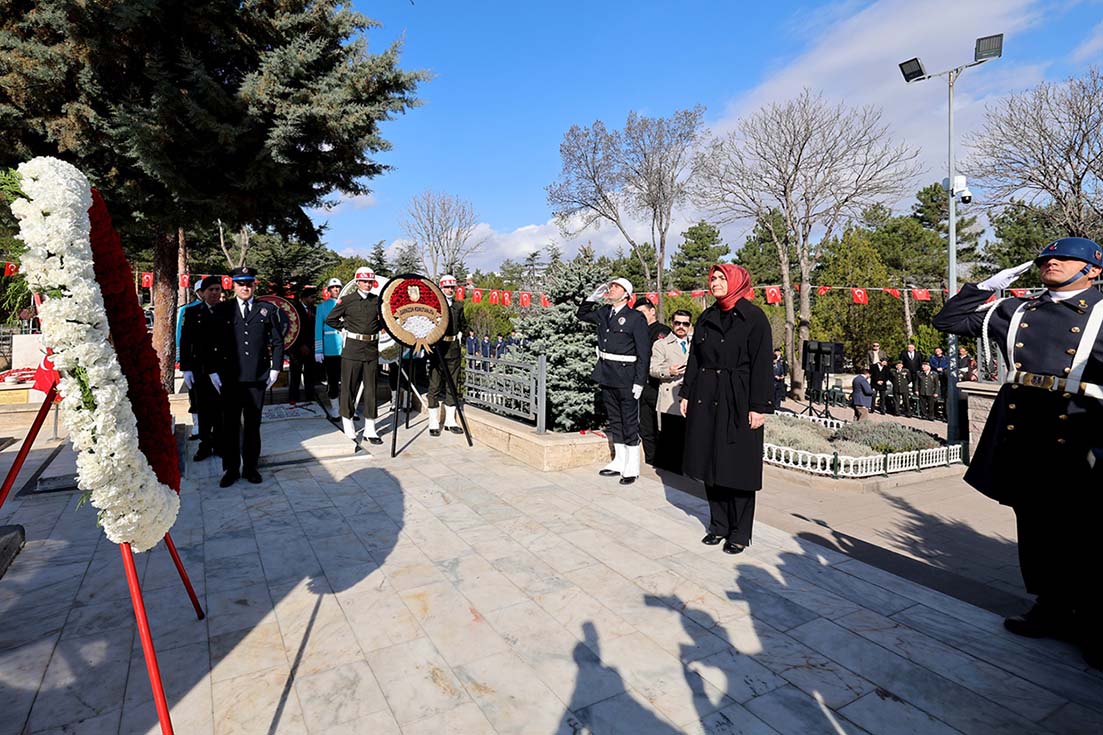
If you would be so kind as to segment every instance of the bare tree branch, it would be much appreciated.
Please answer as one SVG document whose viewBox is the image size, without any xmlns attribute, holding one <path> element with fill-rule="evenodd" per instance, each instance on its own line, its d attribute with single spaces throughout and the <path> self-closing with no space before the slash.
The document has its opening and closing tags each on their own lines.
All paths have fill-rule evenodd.
<svg viewBox="0 0 1103 735">
<path fill-rule="evenodd" d="M 471 240 L 478 222 L 478 218 L 471 203 L 457 196 L 427 190 L 411 198 L 403 226 L 405 232 L 416 245 L 419 255 L 428 274 L 435 278 L 454 270 L 464 263 L 467 257 L 477 252 L 486 239 Z"/>
</svg>

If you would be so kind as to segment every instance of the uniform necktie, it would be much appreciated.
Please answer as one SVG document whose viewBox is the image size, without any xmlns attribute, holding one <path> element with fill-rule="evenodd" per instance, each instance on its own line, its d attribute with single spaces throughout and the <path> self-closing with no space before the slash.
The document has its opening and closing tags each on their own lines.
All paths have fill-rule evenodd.
<svg viewBox="0 0 1103 735">
<path fill-rule="evenodd" d="M 248 321 L 251 311 L 250 304 L 247 300 L 244 304 L 244 309 L 243 316 L 244 320 Z"/>
</svg>

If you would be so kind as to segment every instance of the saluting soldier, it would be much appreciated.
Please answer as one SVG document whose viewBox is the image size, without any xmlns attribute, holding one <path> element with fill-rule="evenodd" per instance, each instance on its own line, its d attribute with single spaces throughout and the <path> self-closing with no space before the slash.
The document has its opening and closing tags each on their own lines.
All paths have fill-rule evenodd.
<svg viewBox="0 0 1103 735">
<path fill-rule="evenodd" d="M 445 366 L 452 379 L 452 385 L 458 389 L 462 359 L 460 342 L 466 327 L 463 305 L 454 298 L 457 281 L 453 275 L 443 275 L 440 280 L 440 287 L 448 302 L 449 316 L 449 324 L 445 334 L 442 338 L 443 346 L 440 351 Z M 431 436 L 440 436 L 441 432 L 439 413 L 439 405 L 442 394 L 445 408 L 445 417 L 444 428 L 453 433 L 463 433 L 463 429 L 456 423 L 456 399 L 448 389 L 437 360 L 429 359 L 429 385 L 427 397 L 429 412 L 429 432 Z"/>
<path fill-rule="evenodd" d="M 209 362 L 209 353 L 205 340 L 210 339 L 211 325 L 214 319 L 214 307 L 220 303 L 222 293 L 221 276 L 207 276 L 198 283 L 196 291 L 200 298 L 184 311 L 181 327 L 180 350 L 179 360 L 185 383 L 189 389 L 198 422 L 199 447 L 194 457 L 194 461 L 202 461 L 221 451 L 221 413 L 219 396 L 209 378 L 210 373 L 217 368 Z"/>
<path fill-rule="evenodd" d="M 235 298 L 217 304 L 213 310 L 209 335 L 211 372 L 210 381 L 220 394 L 223 412 L 222 459 L 224 474 L 220 482 L 220 487 L 229 487 L 241 476 L 253 483 L 263 482 L 258 467 L 261 446 L 260 425 L 265 390 L 276 381 L 283 364 L 283 333 L 277 306 L 255 300 L 255 269 L 242 265 L 231 272 Z"/>
<path fill-rule="evenodd" d="M 376 383 L 379 364 L 378 338 L 382 323 L 379 297 L 370 292 L 377 279 L 370 267 L 361 267 L 355 272 L 356 291 L 338 300 L 325 319 L 325 324 L 335 329 L 343 329 L 344 344 L 341 356 L 340 414 L 345 435 L 355 441 L 357 433 L 353 418 L 356 414 L 357 398 L 362 385 L 365 406 L 363 414 L 365 418 L 364 435 L 372 444 L 383 444 L 374 424 L 377 416 L 376 395 Z"/>
<path fill-rule="evenodd" d="M 1103 558 L 1097 541 L 1099 520 L 1103 513 L 1103 493 L 1093 464 L 1103 446 L 1103 295 L 1091 285 L 1103 271 L 1103 248 L 1089 239 L 1069 237 L 1048 244 L 1034 261 L 1047 291 L 1036 298 L 1004 298 L 987 310 L 980 308 L 996 291 L 1007 288 L 1031 263 L 1008 269 L 976 285 L 966 284 L 932 321 L 938 329 L 959 335 L 990 338 L 998 344 L 1009 369 L 997 396 L 964 478 L 972 487 L 1015 510 L 1021 571 L 1027 591 L 1038 598 L 1030 611 L 1003 621 L 1008 631 L 1028 637 L 1066 637 L 1078 640 L 1090 665 L 1103 666 L 1103 606 L 1092 576 Z"/>
<path fill-rule="evenodd" d="M 620 484 L 632 484 L 640 474 L 639 400 L 648 376 L 651 346 L 646 320 L 643 315 L 627 306 L 628 297 L 633 293 L 632 284 L 627 279 L 619 278 L 599 286 L 579 307 L 576 314 L 579 319 L 597 325 L 598 359 L 591 377 L 599 385 L 608 417 L 608 434 L 614 445 L 614 456 L 611 462 L 598 472 L 603 476 L 620 476 Z M 598 300 L 604 300 L 606 305 L 598 306 Z"/>
</svg>

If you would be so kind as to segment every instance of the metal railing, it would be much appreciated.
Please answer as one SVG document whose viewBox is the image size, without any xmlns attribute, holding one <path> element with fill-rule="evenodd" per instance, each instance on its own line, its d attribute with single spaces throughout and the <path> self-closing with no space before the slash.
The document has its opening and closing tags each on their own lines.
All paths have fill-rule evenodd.
<svg viewBox="0 0 1103 735">
<path fill-rule="evenodd" d="M 526 362 L 503 357 L 465 356 L 464 393 L 466 402 L 512 418 L 534 422 L 538 433 L 546 433 L 546 394 L 547 364 L 545 355 L 538 355 L 535 362 Z"/>
</svg>

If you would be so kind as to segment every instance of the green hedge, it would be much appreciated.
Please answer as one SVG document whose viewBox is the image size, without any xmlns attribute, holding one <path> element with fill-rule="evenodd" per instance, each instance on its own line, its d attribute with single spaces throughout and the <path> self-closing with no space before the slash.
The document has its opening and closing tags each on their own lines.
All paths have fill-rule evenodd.
<svg viewBox="0 0 1103 735">
<path fill-rule="evenodd" d="M 765 427 L 765 443 L 816 453 L 830 454 L 836 452 L 844 456 L 860 457 L 889 452 L 903 452 L 939 447 L 939 441 L 927 433 L 906 426 L 884 422 L 854 422 L 846 424 L 837 431 L 817 423 L 788 414 L 775 414 L 768 416 Z"/>
</svg>

